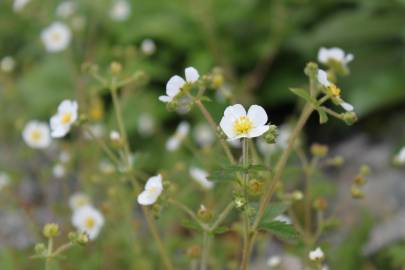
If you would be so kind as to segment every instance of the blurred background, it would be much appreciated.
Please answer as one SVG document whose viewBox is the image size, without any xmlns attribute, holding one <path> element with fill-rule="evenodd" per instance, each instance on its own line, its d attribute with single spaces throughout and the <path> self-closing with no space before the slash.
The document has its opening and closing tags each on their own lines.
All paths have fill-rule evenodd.
<svg viewBox="0 0 405 270">
<path fill-rule="evenodd" d="M 101 132 L 116 128 L 109 93 L 82 71 L 83 63 L 97 64 L 101 74 L 107 74 L 110 63 L 116 60 L 123 65 L 123 73 L 141 75 L 148 83 L 125 87 L 122 91 L 125 121 L 132 148 L 136 151 L 134 163 L 151 173 L 176 167 L 180 172 L 171 173 L 172 178 L 179 177 L 183 166 L 189 159 L 200 162 L 188 148 L 168 154 L 164 147 L 166 139 L 173 134 L 181 119 L 185 119 L 195 126 L 204 120 L 196 109 L 182 115 L 168 110 L 157 98 L 164 93 L 167 80 L 174 74 L 183 75 L 185 66 L 194 66 L 203 75 L 214 69 L 224 75 L 224 83 L 207 106 L 218 122 L 229 97 L 245 105 L 256 103 L 266 108 L 271 122 L 280 126 L 294 117 L 301 105 L 287 88 L 305 86 L 307 80 L 303 72 L 306 62 L 316 61 L 319 47 L 339 47 L 355 56 L 349 66 L 351 74 L 339 80 L 343 98 L 353 105 L 360 121 L 351 127 L 335 119 L 321 126 L 316 115 L 312 116 L 303 135 L 306 146 L 315 142 L 329 144 L 331 153 L 344 156 L 346 162 L 340 170 L 328 171 L 331 205 L 340 223 L 339 229 L 326 239 L 334 252 L 329 260 L 331 269 L 345 270 L 370 269 L 405 269 L 405 192 L 405 171 L 392 165 L 392 159 L 405 143 L 405 0 L 189 0 L 128 0 L 124 4 L 109 0 L 71 1 L 73 8 L 60 11 L 61 0 L 33 0 L 16 7 L 16 1 L 2 0 L 0 4 L 0 170 L 10 175 L 10 187 L 0 190 L 0 269 L 29 269 L 41 267 L 39 262 L 29 260 L 33 246 L 39 239 L 38 228 L 53 219 L 69 226 L 67 206 L 68 194 L 83 189 L 102 204 L 110 176 L 92 171 L 90 164 L 96 163 L 97 153 L 94 149 L 83 150 L 83 146 L 89 147 L 83 138 L 74 143 L 75 133 L 45 152 L 30 150 L 21 139 L 21 132 L 26 122 L 32 119 L 48 120 L 62 99 L 78 99 L 81 112 L 88 114 L 95 128 Z M 159 269 L 135 256 L 118 251 L 136 243 L 122 241 L 124 232 L 111 225 L 108 237 L 83 251 L 77 250 L 70 252 L 75 261 L 67 260 L 60 269 L 152 269 Z M 62 21 L 72 30 L 70 46 L 60 53 L 47 53 L 40 39 L 42 30 L 55 21 Z M 351 177 L 362 163 L 372 168 L 363 201 L 352 201 L 350 194 Z M 55 176 L 56 158 L 64 148 L 73 156 L 62 177 Z M 266 269 L 264 256 L 256 256 L 253 269 Z M 266 249 L 265 256 L 272 252 L 271 247 Z M 162 217 L 162 224 L 171 217 Z M 113 254 L 108 259 L 102 255 Z"/>
</svg>

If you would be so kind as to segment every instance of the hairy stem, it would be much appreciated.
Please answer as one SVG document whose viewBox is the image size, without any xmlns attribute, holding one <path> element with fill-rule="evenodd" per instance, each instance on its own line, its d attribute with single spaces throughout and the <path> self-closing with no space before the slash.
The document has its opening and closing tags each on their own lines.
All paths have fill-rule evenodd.
<svg viewBox="0 0 405 270">
<path fill-rule="evenodd" d="M 206 270 L 208 265 L 209 250 L 210 242 L 210 237 L 209 232 L 205 231 L 204 230 L 203 234 L 202 253 L 200 265 L 200 270 Z"/>
<path fill-rule="evenodd" d="M 242 256 L 241 269 L 244 270 L 248 269 L 249 253 L 249 235 L 250 231 L 249 226 L 248 200 L 248 195 L 247 191 L 248 181 L 249 176 L 248 173 L 244 173 L 243 176 L 243 191 L 245 202 L 245 208 L 243 211 L 243 247 Z M 245 169 L 248 165 L 248 139 L 244 137 L 243 141 L 242 152 L 242 158 L 243 166 Z"/>
</svg>

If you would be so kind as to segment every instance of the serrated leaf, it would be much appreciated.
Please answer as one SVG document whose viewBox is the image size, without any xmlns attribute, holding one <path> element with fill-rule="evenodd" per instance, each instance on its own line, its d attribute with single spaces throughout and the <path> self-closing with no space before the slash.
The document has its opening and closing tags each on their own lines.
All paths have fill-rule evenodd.
<svg viewBox="0 0 405 270">
<path fill-rule="evenodd" d="M 319 120 L 320 124 L 323 124 L 327 122 L 328 121 L 328 117 L 326 111 L 321 107 L 319 108 L 317 109 L 319 110 L 317 110 L 319 114 Z"/>
<path fill-rule="evenodd" d="M 302 98 L 308 102 L 312 104 L 316 104 L 316 100 L 312 97 L 310 96 L 309 92 L 301 88 L 289 88 L 290 92 L 291 91 L 298 96 Z"/>
<path fill-rule="evenodd" d="M 260 224 L 260 228 L 264 229 L 283 239 L 288 240 L 297 240 L 299 237 L 299 235 L 293 226 L 289 224 L 283 222 L 277 221 L 273 221 L 269 222 L 263 223 Z"/>
<path fill-rule="evenodd" d="M 268 223 L 274 221 L 274 219 L 278 216 L 282 214 L 287 210 L 288 206 L 287 204 L 280 202 L 273 202 L 266 208 L 262 218 L 261 221 L 261 223 Z"/>
</svg>

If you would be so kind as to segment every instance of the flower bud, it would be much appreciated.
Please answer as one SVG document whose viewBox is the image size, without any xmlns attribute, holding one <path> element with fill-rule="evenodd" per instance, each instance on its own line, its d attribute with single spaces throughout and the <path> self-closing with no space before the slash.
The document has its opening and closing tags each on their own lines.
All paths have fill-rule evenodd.
<svg viewBox="0 0 405 270">
<path fill-rule="evenodd" d="M 313 144 L 312 144 L 310 149 L 313 156 L 320 157 L 325 157 L 327 155 L 329 148 L 328 150 L 328 146 L 316 143 L 315 143 Z"/>
<path fill-rule="evenodd" d="M 177 101 L 175 100 L 170 101 L 172 102 L 168 102 L 166 106 L 167 106 L 167 110 L 171 112 L 176 110 L 178 106 Z"/>
<path fill-rule="evenodd" d="M 366 182 L 366 180 L 364 176 L 360 175 L 356 176 L 354 179 L 354 183 L 358 186 L 363 186 Z"/>
<path fill-rule="evenodd" d="M 274 144 L 278 135 L 278 129 L 276 125 L 271 125 L 270 124 L 269 129 L 264 135 L 264 140 L 269 144 Z"/>
<path fill-rule="evenodd" d="M 298 201 L 302 200 L 304 196 L 302 192 L 298 190 L 294 191 L 293 192 L 291 195 L 291 196 L 294 201 Z"/>
<path fill-rule="evenodd" d="M 364 197 L 364 193 L 363 192 L 357 185 L 353 185 L 351 189 L 351 192 L 352 198 L 356 199 L 360 199 Z"/>
<path fill-rule="evenodd" d="M 317 64 L 313 62 L 308 62 L 304 70 L 304 73 L 309 77 L 315 78 L 317 74 L 318 70 L 318 66 Z"/>
<path fill-rule="evenodd" d="M 344 122 L 348 125 L 350 125 L 354 124 L 357 120 L 358 119 L 356 113 L 352 112 L 345 112 L 347 113 L 343 113 L 343 118 Z"/>
<path fill-rule="evenodd" d="M 189 258 L 194 259 L 199 258 L 201 254 L 201 247 L 197 245 L 193 245 L 191 246 L 187 249 L 186 254 Z"/>
<path fill-rule="evenodd" d="M 246 201 L 245 198 L 239 196 L 235 196 L 234 201 L 235 207 L 238 208 L 242 208 L 246 205 Z"/>
<path fill-rule="evenodd" d="M 34 249 L 36 254 L 38 255 L 42 255 L 46 252 L 46 248 L 45 244 L 41 243 L 39 243 L 35 245 Z"/>
<path fill-rule="evenodd" d="M 333 166 L 340 167 L 344 162 L 344 158 L 341 156 L 337 156 L 333 158 L 326 161 L 326 164 L 329 166 Z"/>
<path fill-rule="evenodd" d="M 205 207 L 204 205 L 200 205 L 200 209 L 198 210 L 197 215 L 202 221 L 207 222 L 212 218 L 212 214 L 210 210 Z"/>
<path fill-rule="evenodd" d="M 110 65 L 110 71 L 113 76 L 115 76 L 119 74 L 120 72 L 121 74 L 122 69 L 122 65 L 120 63 L 116 62 L 112 62 Z"/>
<path fill-rule="evenodd" d="M 89 242 L 89 238 L 87 234 L 83 232 L 81 232 L 77 234 L 77 236 L 76 240 L 77 244 L 82 245 L 84 245 L 88 243 Z"/>
<path fill-rule="evenodd" d="M 324 211 L 327 208 L 328 204 L 325 198 L 321 197 L 320 197 L 316 199 L 313 204 L 314 208 L 320 211 Z"/>
<path fill-rule="evenodd" d="M 360 171 L 360 175 L 364 176 L 368 176 L 370 174 L 370 170 L 369 166 L 368 166 L 364 164 L 362 166 L 361 164 Z"/>
<path fill-rule="evenodd" d="M 249 194 L 254 195 L 252 196 L 257 196 L 261 194 L 263 190 L 263 183 L 261 181 L 254 179 L 253 179 L 248 182 L 248 186 L 247 186 Z"/>
<path fill-rule="evenodd" d="M 75 232 L 69 232 L 68 234 L 68 238 L 70 242 L 76 242 L 77 238 L 77 233 Z"/>
<path fill-rule="evenodd" d="M 59 226 L 57 224 L 53 223 L 48 223 L 50 224 L 46 224 L 43 229 L 43 235 L 48 238 L 52 238 L 57 236 L 59 233 Z"/>
</svg>

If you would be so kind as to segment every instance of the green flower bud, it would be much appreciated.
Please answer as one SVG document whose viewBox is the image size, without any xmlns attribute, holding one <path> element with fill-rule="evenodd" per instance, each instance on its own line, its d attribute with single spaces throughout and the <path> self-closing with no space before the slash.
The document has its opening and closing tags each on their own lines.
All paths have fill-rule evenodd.
<svg viewBox="0 0 405 270">
<path fill-rule="evenodd" d="M 326 161 L 326 164 L 330 166 L 334 166 L 339 167 L 344 163 L 344 158 L 341 156 L 337 156 L 333 158 Z"/>
<path fill-rule="evenodd" d="M 267 143 L 270 144 L 274 144 L 278 135 L 278 129 L 276 125 L 270 125 L 269 128 L 269 130 L 264 134 L 264 138 Z"/>
<path fill-rule="evenodd" d="M 352 198 L 356 199 L 360 199 L 364 197 L 364 193 L 363 192 L 357 185 L 353 185 L 351 189 L 351 192 Z"/>
<path fill-rule="evenodd" d="M 263 184 L 262 182 L 255 179 L 253 179 L 248 182 L 248 190 L 249 194 L 254 195 L 252 196 L 257 196 L 261 194 L 263 190 Z"/>
<path fill-rule="evenodd" d="M 46 248 L 45 244 L 41 243 L 39 243 L 35 245 L 34 249 L 36 254 L 38 255 L 42 255 L 46 252 Z"/>
<path fill-rule="evenodd" d="M 361 164 L 360 170 L 360 174 L 363 176 L 368 176 L 370 174 L 370 170 L 369 166 L 368 166 L 364 164 L 362 166 Z"/>
<path fill-rule="evenodd" d="M 48 223 L 50 224 L 46 224 L 43 229 L 43 235 L 48 238 L 52 238 L 57 236 L 59 233 L 59 226 L 57 224 L 53 223 Z"/>
<path fill-rule="evenodd" d="M 75 232 L 69 232 L 68 234 L 68 238 L 70 242 L 76 242 L 77 240 L 77 233 Z"/>
<path fill-rule="evenodd" d="M 88 235 L 86 234 L 87 233 L 81 232 L 77 234 L 76 243 L 80 245 L 84 245 L 88 243 L 89 241 Z"/>
<path fill-rule="evenodd" d="M 116 62 L 112 62 L 110 65 L 110 71 L 113 76 L 117 76 L 120 72 L 121 74 L 122 69 L 122 65 L 120 63 Z"/>
<path fill-rule="evenodd" d="M 326 156 L 328 152 L 328 146 L 316 143 L 312 144 L 310 149 L 313 156 L 319 157 L 321 158 Z"/>
<path fill-rule="evenodd" d="M 359 175 L 354 178 L 354 183 L 358 186 L 362 186 L 366 183 L 366 179 L 363 177 L 365 176 Z"/>
<path fill-rule="evenodd" d="M 298 190 L 295 191 L 294 190 L 291 196 L 294 201 L 298 201 L 302 200 L 304 196 L 302 192 Z"/>
<path fill-rule="evenodd" d="M 344 122 L 348 125 L 352 125 L 353 124 L 358 120 L 357 115 L 353 112 L 345 112 L 347 113 L 343 113 L 343 118 Z"/>
<path fill-rule="evenodd" d="M 210 210 L 205 207 L 204 205 L 201 205 L 199 211 L 198 209 L 197 215 L 202 221 L 207 222 L 212 219 L 212 214 Z"/>
<path fill-rule="evenodd" d="M 305 66 L 304 73 L 309 77 L 313 77 L 314 79 L 317 75 L 318 70 L 318 66 L 317 64 L 313 62 L 309 62 L 308 64 L 307 62 L 306 68 Z"/>
</svg>

